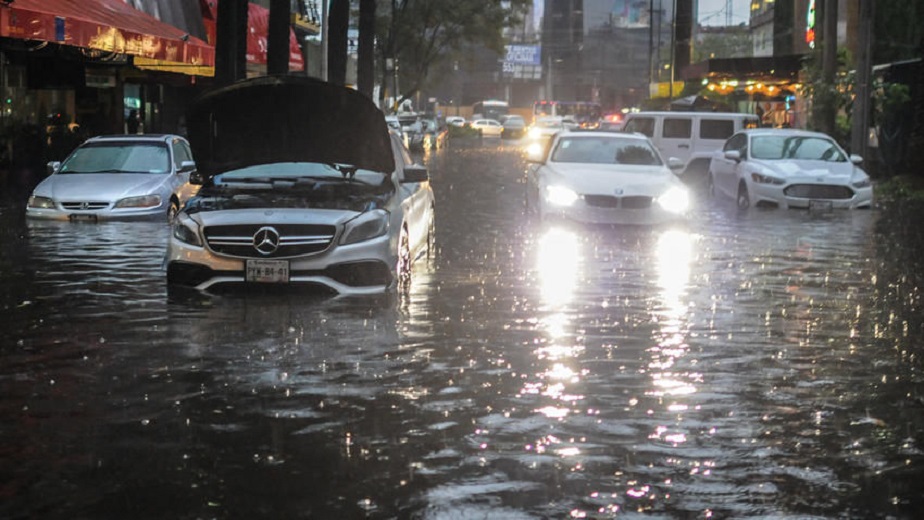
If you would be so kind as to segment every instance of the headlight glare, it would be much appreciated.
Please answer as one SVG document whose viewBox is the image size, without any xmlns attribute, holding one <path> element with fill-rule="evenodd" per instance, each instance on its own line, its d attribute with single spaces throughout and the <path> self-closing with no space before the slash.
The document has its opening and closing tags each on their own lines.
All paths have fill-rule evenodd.
<svg viewBox="0 0 924 520">
<path fill-rule="evenodd" d="M 54 202 L 52 198 L 42 196 L 32 195 L 28 201 L 28 207 L 36 209 L 54 209 Z"/>
<path fill-rule="evenodd" d="M 683 188 L 674 186 L 669 189 L 656 200 L 664 210 L 674 213 L 682 213 L 688 210 L 690 205 L 690 199 L 688 191 Z"/>
<path fill-rule="evenodd" d="M 578 195 L 571 189 L 561 186 L 552 185 L 546 188 L 546 199 L 550 204 L 558 206 L 570 206 L 578 199 Z"/>
<path fill-rule="evenodd" d="M 378 209 L 363 213 L 347 223 L 343 236 L 339 242 L 343 245 L 352 244 L 368 240 L 385 235 L 388 231 L 389 227 L 389 213 L 384 210 Z"/>
<path fill-rule="evenodd" d="M 119 200 L 114 206 L 114 208 L 151 208 L 160 206 L 161 202 L 161 197 L 158 195 L 143 195 L 145 196 L 131 197 Z"/>
</svg>

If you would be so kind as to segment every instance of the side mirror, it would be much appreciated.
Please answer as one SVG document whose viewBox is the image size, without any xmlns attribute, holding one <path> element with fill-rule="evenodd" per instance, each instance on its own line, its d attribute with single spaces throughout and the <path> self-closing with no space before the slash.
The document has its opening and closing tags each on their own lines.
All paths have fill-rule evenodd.
<svg viewBox="0 0 924 520">
<path fill-rule="evenodd" d="M 61 162 L 59 161 L 52 161 L 48 163 L 47 164 L 47 174 L 50 175 L 56 173 L 60 168 Z"/>
<path fill-rule="evenodd" d="M 862 163 L 863 159 L 860 155 L 855 154 L 851 154 L 849 157 L 850 161 L 854 164 L 858 164 Z"/>
<path fill-rule="evenodd" d="M 194 161 L 189 160 L 185 161 L 182 161 L 178 170 L 179 173 L 192 172 L 196 170 L 196 165 Z"/>
<path fill-rule="evenodd" d="M 190 172 L 189 183 L 193 185 L 204 185 L 206 180 L 205 176 L 197 170 Z"/>
<path fill-rule="evenodd" d="M 674 157 L 669 157 L 667 162 L 669 169 L 676 171 L 677 170 L 683 169 L 685 165 L 684 161 L 678 158 Z"/>
<path fill-rule="evenodd" d="M 741 153 L 737 150 L 729 150 L 724 152 L 724 156 L 725 158 L 736 162 L 740 162 L 741 158 Z"/>
<path fill-rule="evenodd" d="M 427 168 L 419 165 L 411 165 L 405 167 L 402 183 L 414 183 L 425 182 L 429 180 L 429 176 Z"/>
</svg>

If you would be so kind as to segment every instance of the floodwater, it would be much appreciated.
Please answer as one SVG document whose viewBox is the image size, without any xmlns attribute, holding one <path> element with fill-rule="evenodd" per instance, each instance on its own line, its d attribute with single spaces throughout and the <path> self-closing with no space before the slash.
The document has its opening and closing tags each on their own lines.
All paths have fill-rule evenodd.
<svg viewBox="0 0 924 520">
<path fill-rule="evenodd" d="M 805 212 L 749 211 L 703 202 L 683 227 L 593 229 L 540 227 L 523 214 L 523 162 L 512 143 L 488 143 L 442 150 L 427 157 L 437 198 L 437 256 L 416 266 L 410 294 L 397 302 L 268 296 L 197 298 L 168 296 L 161 266 L 168 229 L 163 223 L 25 224 L 21 197 L 6 203 L 0 213 L 0 307 L 0 518 L 377 518 L 456 519 L 665 518 L 920 518 L 924 507 L 924 401 L 922 295 L 921 209 L 881 210 L 814 215 Z"/>
</svg>

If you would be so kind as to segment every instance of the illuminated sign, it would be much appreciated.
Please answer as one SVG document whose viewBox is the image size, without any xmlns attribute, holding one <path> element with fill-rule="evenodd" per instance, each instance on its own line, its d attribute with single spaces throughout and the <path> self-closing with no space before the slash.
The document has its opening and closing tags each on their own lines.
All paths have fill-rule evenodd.
<svg viewBox="0 0 924 520">
<path fill-rule="evenodd" d="M 810 0 L 809 3 L 806 15 L 806 29 L 805 40 L 811 49 L 815 47 L 816 25 L 816 4 L 815 0 Z"/>
</svg>

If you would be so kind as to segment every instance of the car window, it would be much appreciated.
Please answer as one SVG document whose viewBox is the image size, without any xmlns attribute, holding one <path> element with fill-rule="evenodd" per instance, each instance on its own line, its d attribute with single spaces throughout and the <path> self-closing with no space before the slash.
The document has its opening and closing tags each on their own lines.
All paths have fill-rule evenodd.
<svg viewBox="0 0 924 520">
<path fill-rule="evenodd" d="M 165 143 L 143 143 L 115 142 L 113 143 L 91 143 L 78 148 L 62 165 L 60 173 L 165 173 L 170 171 L 169 154 Z"/>
<path fill-rule="evenodd" d="M 755 136 L 752 140 L 751 152 L 753 158 L 768 160 L 794 159 L 799 160 L 819 160 L 841 162 L 846 161 L 846 157 L 833 141 L 825 138 L 809 136 Z"/>
<path fill-rule="evenodd" d="M 699 131 L 700 138 L 707 139 L 719 139 L 724 140 L 730 137 L 735 132 L 734 121 L 729 119 L 708 119 L 704 118 L 700 120 Z"/>
<path fill-rule="evenodd" d="M 737 134 L 728 139 L 723 148 L 723 151 L 738 151 L 742 153 L 742 156 L 745 156 L 744 151 L 746 148 L 747 141 L 747 137 L 743 134 Z"/>
<path fill-rule="evenodd" d="M 174 162 L 175 168 L 179 169 L 184 161 L 192 161 L 192 155 L 188 145 L 184 142 L 177 139 L 172 144 Z"/>
<path fill-rule="evenodd" d="M 624 131 L 630 133 L 640 133 L 653 138 L 655 122 L 654 118 L 644 117 L 637 117 L 629 120 L 625 126 Z"/>
<path fill-rule="evenodd" d="M 692 120 L 689 118 L 664 118 L 663 125 L 662 134 L 664 138 L 690 138 L 692 134 Z"/>
<path fill-rule="evenodd" d="M 560 139 L 552 155 L 552 162 L 565 162 L 603 164 L 643 165 L 661 165 L 662 163 L 659 157 L 652 147 L 646 142 L 638 139 L 622 139 L 610 137 L 598 137 L 582 136 L 580 137 L 567 137 Z"/>
</svg>

